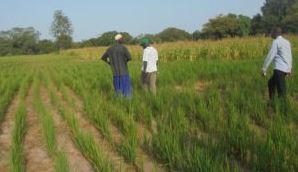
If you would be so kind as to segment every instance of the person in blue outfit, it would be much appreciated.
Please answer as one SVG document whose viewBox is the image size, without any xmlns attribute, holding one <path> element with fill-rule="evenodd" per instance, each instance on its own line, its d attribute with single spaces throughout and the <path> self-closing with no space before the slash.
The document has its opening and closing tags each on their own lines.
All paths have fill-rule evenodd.
<svg viewBox="0 0 298 172">
<path fill-rule="evenodd" d="M 115 91 L 118 96 L 122 96 L 130 98 L 132 94 L 132 91 L 131 82 L 128 69 L 127 64 L 131 59 L 131 56 L 128 50 L 123 44 L 124 40 L 122 35 L 118 33 L 115 37 L 116 44 L 108 49 L 103 55 L 101 59 L 111 66 L 111 67 L 113 74 L 113 83 Z"/>
</svg>

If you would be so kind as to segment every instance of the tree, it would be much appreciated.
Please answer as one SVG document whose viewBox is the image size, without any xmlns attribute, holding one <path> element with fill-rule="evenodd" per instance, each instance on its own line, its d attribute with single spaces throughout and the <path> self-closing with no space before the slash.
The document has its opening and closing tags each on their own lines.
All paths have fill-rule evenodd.
<svg viewBox="0 0 298 172">
<path fill-rule="evenodd" d="M 122 34 L 124 41 L 127 44 L 131 44 L 133 40 L 133 38 L 129 33 L 125 32 L 110 31 L 108 32 L 103 33 L 100 37 L 97 38 L 96 45 L 99 46 L 109 46 L 115 43 L 115 36 L 118 34 Z"/>
<path fill-rule="evenodd" d="M 240 37 L 249 35 L 251 32 L 251 22 L 250 18 L 242 15 L 229 14 L 227 15 L 220 15 L 212 19 L 210 19 L 208 23 L 204 24 L 201 36 L 203 38 L 221 39 L 227 37 L 231 37 L 240 36 Z"/>
<path fill-rule="evenodd" d="M 252 31 L 251 28 L 251 19 L 248 17 L 243 15 L 239 15 L 237 18 L 238 22 L 237 20 L 238 23 L 237 36 L 241 36 L 240 37 L 244 36 L 248 36 L 251 32 Z"/>
<path fill-rule="evenodd" d="M 59 49 L 66 49 L 71 47 L 72 43 L 72 37 L 73 30 L 71 22 L 67 16 L 65 16 L 61 10 L 58 10 L 54 12 L 54 19 L 51 26 L 50 31 L 52 34 L 56 39 L 56 43 Z"/>
<path fill-rule="evenodd" d="M 287 9 L 293 4 L 293 0 L 266 0 L 265 4 L 264 5 L 261 9 L 263 14 L 263 20 L 265 24 L 265 28 L 267 32 L 270 32 L 273 26 L 278 26 L 282 27 L 282 22 L 286 16 L 287 14 Z"/>
<path fill-rule="evenodd" d="M 176 28 L 175 28 L 172 27 L 168 28 L 164 30 L 157 35 L 163 42 L 170 42 L 179 41 L 190 40 L 192 38 L 191 34 L 190 34 L 187 32 L 183 30 Z"/>
<path fill-rule="evenodd" d="M 283 21 L 284 27 L 283 29 L 288 32 L 293 33 L 298 33 L 298 0 L 296 0 L 296 1 L 292 6 L 288 8 L 286 17 L 285 17 Z"/>
<path fill-rule="evenodd" d="M 12 28 L 11 30 L 5 31 L 0 32 L 0 54 L 3 55 L 28 54 L 33 54 L 38 52 L 37 44 L 39 39 L 39 32 L 37 31 L 32 27 L 28 27 L 26 28 Z"/>
<path fill-rule="evenodd" d="M 45 38 L 45 40 L 41 40 L 39 41 L 37 46 L 38 48 L 39 53 L 41 54 L 45 54 L 56 51 L 57 50 L 56 46 L 54 42 L 50 40 L 46 40 Z"/>
<path fill-rule="evenodd" d="M 298 0 L 266 0 L 264 4 L 261 9 L 262 13 L 257 15 L 253 18 L 252 24 L 253 28 L 253 33 L 264 33 L 268 34 L 270 33 L 272 28 L 275 27 L 281 27 L 284 32 L 288 32 L 297 33 L 298 24 L 297 20 L 298 6 Z"/>
<path fill-rule="evenodd" d="M 202 35 L 200 31 L 198 30 L 197 30 L 193 32 L 192 35 L 192 39 L 196 41 L 200 39 Z"/>
<path fill-rule="evenodd" d="M 133 43 L 136 44 L 140 44 L 140 43 L 143 38 L 147 38 L 153 43 L 158 43 L 162 42 L 160 38 L 159 39 L 158 35 L 150 34 L 141 34 L 136 37 L 134 39 Z"/>
<path fill-rule="evenodd" d="M 251 27 L 253 36 L 254 35 L 259 34 L 266 33 L 265 25 L 263 21 L 262 16 L 261 14 L 258 14 L 254 16 L 251 22 Z"/>
<path fill-rule="evenodd" d="M 71 48 L 73 43 L 72 42 L 72 37 L 68 35 L 62 35 L 58 37 L 56 41 L 56 45 L 58 48 L 59 49 L 67 49 Z"/>
</svg>

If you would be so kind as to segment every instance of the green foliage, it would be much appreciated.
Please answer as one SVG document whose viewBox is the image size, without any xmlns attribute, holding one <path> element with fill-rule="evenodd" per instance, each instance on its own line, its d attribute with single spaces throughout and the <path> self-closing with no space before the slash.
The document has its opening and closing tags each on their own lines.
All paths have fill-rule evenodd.
<svg viewBox="0 0 298 172">
<path fill-rule="evenodd" d="M 125 32 L 109 31 L 104 33 L 97 38 L 92 38 L 88 40 L 84 41 L 83 40 L 80 44 L 80 47 L 100 46 L 109 46 L 115 44 L 115 37 L 118 33 L 121 34 L 122 34 L 124 41 L 125 44 L 133 44 L 135 43 L 133 38 L 129 33 Z"/>
<path fill-rule="evenodd" d="M 50 40 L 48 40 L 44 39 L 46 40 L 41 40 L 39 41 L 37 46 L 40 54 L 47 54 L 53 52 L 57 50 L 57 48 L 55 44 L 55 43 Z"/>
<path fill-rule="evenodd" d="M 56 46 L 60 49 L 68 49 L 72 47 L 72 37 L 68 35 L 62 35 L 58 37 L 56 41 Z"/>
<path fill-rule="evenodd" d="M 50 30 L 53 36 L 57 38 L 58 38 L 65 35 L 70 36 L 72 35 L 73 31 L 72 25 L 68 17 L 64 15 L 62 11 L 60 10 L 58 10 L 54 12 L 54 19 L 51 26 Z"/>
<path fill-rule="evenodd" d="M 210 19 L 208 23 L 206 23 L 203 27 L 202 33 L 202 37 L 207 38 L 220 39 L 228 37 L 233 37 L 238 36 L 240 37 L 249 35 L 251 31 L 251 23 L 250 18 L 242 15 L 229 14 L 227 15 L 220 15 L 213 19 Z"/>
<path fill-rule="evenodd" d="M 296 0 L 295 3 L 290 6 L 287 11 L 287 15 L 285 17 L 283 21 L 284 26 L 284 30 L 290 33 L 298 33 L 298 1 Z"/>
<path fill-rule="evenodd" d="M 29 28 L 12 28 L 11 30 L 5 31 L 0 32 L 0 56 L 8 55 L 25 54 L 30 54 L 37 53 L 38 51 L 37 46 L 39 37 L 39 33 L 33 28 L 31 27 L 27 27 Z"/>
<path fill-rule="evenodd" d="M 73 30 L 71 22 L 67 16 L 65 16 L 61 10 L 58 10 L 54 12 L 54 19 L 51 26 L 50 31 L 55 38 L 56 38 L 56 42 L 59 49 L 66 49 L 71 47 L 72 39 L 71 34 L 72 36 Z"/>
<path fill-rule="evenodd" d="M 195 30 L 192 34 L 192 39 L 196 41 L 200 39 L 201 37 L 201 33 L 198 29 L 196 32 Z"/>
<path fill-rule="evenodd" d="M 167 42 L 182 41 L 189 40 L 191 39 L 191 35 L 187 32 L 183 30 L 175 28 L 168 28 L 164 30 L 157 35 L 163 42 Z"/>
<path fill-rule="evenodd" d="M 283 31 L 289 33 L 297 33 L 298 31 L 297 13 L 298 5 L 298 1 L 296 0 L 266 0 L 266 1 L 261 9 L 262 11 L 262 15 L 258 14 L 253 18 L 253 33 L 264 33 L 268 34 L 270 33 L 272 28 L 277 26 L 282 28 Z"/>
</svg>

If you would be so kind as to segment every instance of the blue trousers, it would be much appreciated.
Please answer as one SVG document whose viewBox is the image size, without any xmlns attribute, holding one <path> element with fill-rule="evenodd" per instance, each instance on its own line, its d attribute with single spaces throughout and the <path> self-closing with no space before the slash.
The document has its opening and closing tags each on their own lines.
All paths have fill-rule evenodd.
<svg viewBox="0 0 298 172">
<path fill-rule="evenodd" d="M 113 83 L 115 91 L 118 96 L 121 95 L 125 97 L 131 97 L 132 91 L 131 85 L 131 81 L 129 75 L 124 75 L 122 76 L 114 76 L 113 79 Z"/>
</svg>

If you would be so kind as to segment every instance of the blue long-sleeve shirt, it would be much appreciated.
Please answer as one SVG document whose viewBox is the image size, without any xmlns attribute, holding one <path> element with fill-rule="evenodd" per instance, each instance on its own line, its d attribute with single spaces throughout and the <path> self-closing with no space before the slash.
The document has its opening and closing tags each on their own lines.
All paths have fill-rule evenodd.
<svg viewBox="0 0 298 172">
<path fill-rule="evenodd" d="M 269 66 L 272 62 L 273 60 L 273 68 L 277 70 L 279 70 L 286 73 L 291 73 L 292 67 L 292 57 L 291 46 L 290 42 L 281 36 L 278 36 L 273 42 L 271 49 L 266 58 L 263 65 L 263 69 L 262 67 L 263 72 L 266 72 Z"/>
</svg>

